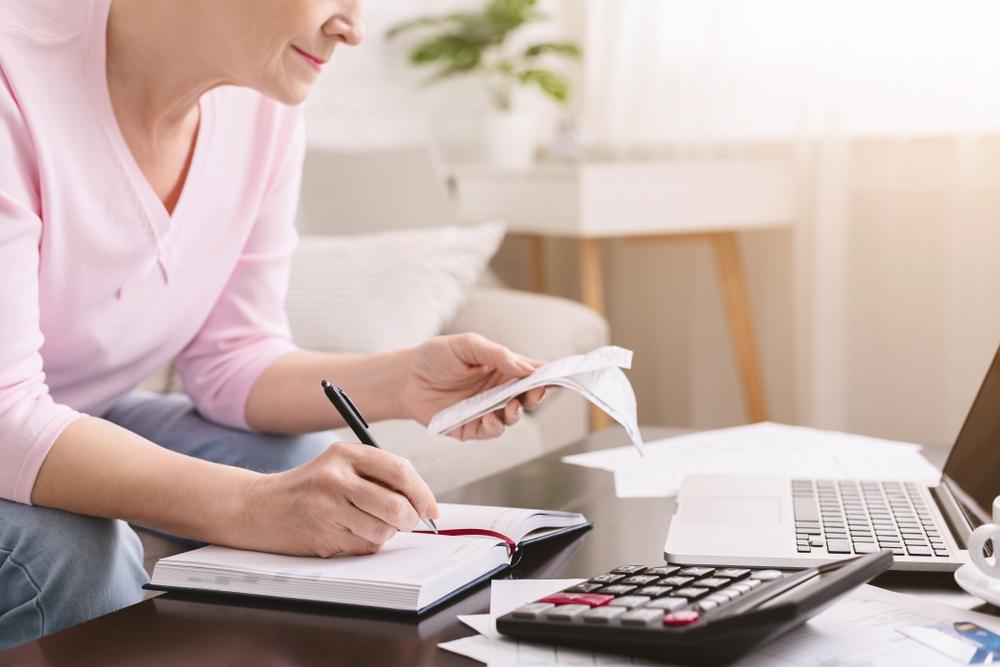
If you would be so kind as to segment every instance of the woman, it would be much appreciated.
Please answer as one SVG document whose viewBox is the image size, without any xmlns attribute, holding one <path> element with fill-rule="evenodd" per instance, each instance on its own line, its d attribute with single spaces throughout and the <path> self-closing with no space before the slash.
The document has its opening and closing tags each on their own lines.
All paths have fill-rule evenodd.
<svg viewBox="0 0 1000 667">
<path fill-rule="evenodd" d="M 478 336 L 440 337 L 413 349 L 371 355 L 328 355 L 296 349 L 290 341 L 282 305 L 294 235 L 293 223 L 304 145 L 300 104 L 336 47 L 361 42 L 360 0 L 0 0 L 0 504 L 0 647 L 14 645 L 140 600 L 145 577 L 140 543 L 126 521 L 197 541 L 292 554 L 372 553 L 397 531 L 407 531 L 438 512 L 432 493 L 406 460 L 373 448 L 332 441 L 321 431 L 343 425 L 318 386 L 325 376 L 344 386 L 372 420 L 406 417 L 426 423 L 435 412 L 459 399 L 533 370 L 534 363 Z M 174 356 L 191 400 L 130 393 L 135 385 Z M 542 398 L 538 391 L 454 433 L 461 438 L 494 437 Z"/>
</svg>

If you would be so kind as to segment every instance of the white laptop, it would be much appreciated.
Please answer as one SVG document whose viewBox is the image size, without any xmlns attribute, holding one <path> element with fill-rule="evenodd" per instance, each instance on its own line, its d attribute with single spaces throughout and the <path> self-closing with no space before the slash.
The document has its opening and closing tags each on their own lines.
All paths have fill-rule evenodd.
<svg viewBox="0 0 1000 667">
<path fill-rule="evenodd" d="M 798 479 L 781 476 L 697 474 L 684 477 L 664 548 L 666 558 L 672 563 L 803 568 L 883 549 L 892 549 L 895 562 L 892 569 L 952 571 L 968 560 L 967 539 L 974 528 L 990 518 L 993 499 L 1000 494 L 1000 354 L 998 350 L 948 458 L 939 483 L 929 487 L 925 483 L 888 480 L 870 481 Z"/>
</svg>

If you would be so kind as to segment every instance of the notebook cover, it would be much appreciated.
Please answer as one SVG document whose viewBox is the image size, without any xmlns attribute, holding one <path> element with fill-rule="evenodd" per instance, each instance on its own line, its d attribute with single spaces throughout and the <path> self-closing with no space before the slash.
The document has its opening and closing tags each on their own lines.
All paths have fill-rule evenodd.
<svg viewBox="0 0 1000 667">
<path fill-rule="evenodd" d="M 467 591 L 491 579 L 509 568 L 510 564 L 503 564 L 471 581 L 443 597 L 424 607 L 417 610 L 395 609 L 375 606 L 333 602 L 303 598 L 287 597 L 244 593 L 211 589 L 187 587 L 161 586 L 150 583 L 145 584 L 142 589 L 168 592 L 211 594 L 225 597 L 258 599 L 263 600 L 279 600 L 287 602 L 300 602 L 333 607 L 343 609 L 354 609 L 376 611 L 383 613 L 411 616 L 419 616 L 437 608 Z"/>
<path fill-rule="evenodd" d="M 523 540 L 518 544 L 518 548 L 555 538 L 570 533 L 578 531 L 588 530 L 594 526 L 588 519 L 584 524 L 562 528 L 554 532 Z"/>
</svg>

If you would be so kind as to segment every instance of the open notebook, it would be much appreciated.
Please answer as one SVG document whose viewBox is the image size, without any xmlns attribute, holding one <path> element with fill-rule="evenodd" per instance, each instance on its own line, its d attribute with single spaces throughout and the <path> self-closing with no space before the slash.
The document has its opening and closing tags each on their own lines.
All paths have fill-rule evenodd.
<svg viewBox="0 0 1000 667">
<path fill-rule="evenodd" d="M 590 526 L 589 521 L 581 514 L 542 510 L 451 504 L 441 504 L 437 526 L 443 534 L 401 533 L 388 540 L 378 554 L 321 558 L 288 556 L 210 546 L 157 561 L 148 588 L 156 590 L 191 590 L 305 600 L 422 613 L 510 566 L 511 545 L 521 546 Z"/>
</svg>

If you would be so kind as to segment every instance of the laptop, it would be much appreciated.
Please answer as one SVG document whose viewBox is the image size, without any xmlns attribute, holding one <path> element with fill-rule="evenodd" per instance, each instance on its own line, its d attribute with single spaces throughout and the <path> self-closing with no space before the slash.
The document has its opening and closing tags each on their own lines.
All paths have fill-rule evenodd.
<svg viewBox="0 0 1000 667">
<path fill-rule="evenodd" d="M 949 455 L 939 482 L 931 487 L 925 482 L 890 480 L 852 480 L 791 478 L 783 476 L 698 474 L 686 476 L 677 495 L 677 509 L 670 524 L 664 550 L 668 563 L 803 568 L 890 548 L 894 555 L 894 570 L 952 571 L 968 560 L 967 541 L 975 527 L 991 520 L 992 501 L 1000 492 L 1000 354 L 998 350 Z"/>
</svg>

